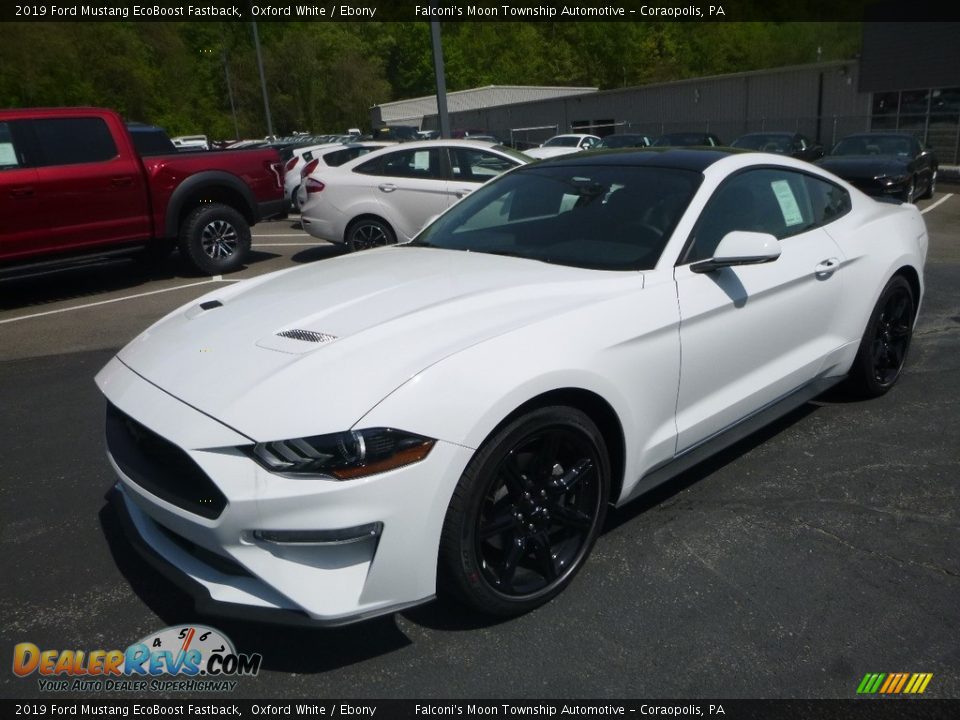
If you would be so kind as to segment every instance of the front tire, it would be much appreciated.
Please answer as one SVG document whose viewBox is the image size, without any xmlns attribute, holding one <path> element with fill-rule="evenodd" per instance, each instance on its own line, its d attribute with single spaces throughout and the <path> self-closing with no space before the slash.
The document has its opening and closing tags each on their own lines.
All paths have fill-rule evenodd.
<svg viewBox="0 0 960 720">
<path fill-rule="evenodd" d="M 928 187 L 924 194 L 922 195 L 922 199 L 928 199 L 933 197 L 936 191 L 937 172 L 935 169 L 931 174 L 928 185 Z"/>
<path fill-rule="evenodd" d="M 913 204 L 916 199 L 916 177 L 912 175 L 902 195 L 902 200 L 904 203 Z"/>
<path fill-rule="evenodd" d="M 388 224 L 378 218 L 370 217 L 364 217 L 353 221 L 347 229 L 345 235 L 345 243 L 349 250 L 353 252 L 389 245 L 396 244 L 396 236 Z"/>
<path fill-rule="evenodd" d="M 441 593 L 452 594 L 481 613 L 502 617 L 522 614 L 547 602 L 567 587 L 586 560 L 602 527 L 609 498 L 610 467 L 607 449 L 600 431 L 588 416 L 575 408 L 557 406 L 537 409 L 508 424 L 481 447 L 466 468 L 456 488 L 445 519 L 440 548 L 438 583 Z"/>
<path fill-rule="evenodd" d="M 915 312 L 915 302 L 910 284 L 902 275 L 897 275 L 890 280 L 882 292 L 872 313 L 861 341 L 847 384 L 849 390 L 859 397 L 870 398 L 881 396 L 890 390 L 900 377 L 912 336 L 912 331 Z"/>
<path fill-rule="evenodd" d="M 205 274 L 214 275 L 232 272 L 238 269 L 243 265 L 251 246 L 251 235 L 249 226 L 245 218 L 236 210 L 229 206 L 217 203 L 202 205 L 191 212 L 183 223 L 179 237 L 179 248 L 181 253 L 195 269 Z"/>
</svg>

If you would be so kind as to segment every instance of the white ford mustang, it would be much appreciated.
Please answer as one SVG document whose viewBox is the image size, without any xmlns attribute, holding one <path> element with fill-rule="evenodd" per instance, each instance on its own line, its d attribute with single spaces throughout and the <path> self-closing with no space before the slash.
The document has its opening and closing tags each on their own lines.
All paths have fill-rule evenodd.
<svg viewBox="0 0 960 720">
<path fill-rule="evenodd" d="M 96 377 L 107 399 L 107 452 L 120 481 L 111 495 L 131 538 L 147 558 L 183 583 L 208 611 L 328 624 L 356 621 L 449 594 L 484 612 L 505 615 L 528 611 L 562 591 L 583 564 L 602 527 L 608 504 L 621 505 L 843 379 L 862 396 L 888 391 L 901 373 L 922 294 L 927 232 L 916 207 L 876 202 L 822 169 L 781 156 L 714 150 L 582 152 L 522 167 L 495 179 L 449 209 L 411 242 L 294 268 L 220 289 L 167 315 L 124 348 Z"/>
</svg>

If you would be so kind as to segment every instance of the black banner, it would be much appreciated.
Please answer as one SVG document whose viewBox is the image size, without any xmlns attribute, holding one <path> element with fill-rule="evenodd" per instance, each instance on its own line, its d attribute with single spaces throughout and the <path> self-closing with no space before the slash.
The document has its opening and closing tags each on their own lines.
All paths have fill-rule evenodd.
<svg viewBox="0 0 960 720">
<path fill-rule="evenodd" d="M 364 718 L 399 719 L 484 718 L 722 718 L 726 720 L 933 720 L 960 718 L 960 700 L 880 698 L 841 700 L 567 700 L 306 700 L 127 700 L 105 699 L 74 700 L 60 699 L 22 701 L 0 700 L 0 716 L 6 720 L 18 718 L 127 717 L 154 718 L 182 717 L 279 718 L 341 718 L 345 720 Z"/>
<path fill-rule="evenodd" d="M 959 11 L 956 3 L 919 1 L 907 3 L 882 0 L 721 0 L 676 0 L 584 0 L 580 2 L 557 2 L 553 0 L 357 0 L 353 2 L 336 2 L 331 0 L 114 0 L 40 0 L 36 2 L 5 2 L 0 5 L 0 22 L 176 22 L 180 21 L 203 22 L 246 21 L 269 22 L 406 22 L 435 20 L 453 22 L 491 21 L 496 22 L 546 21 L 639 22 L 847 21 L 880 20 L 942 21 L 956 19 Z"/>
</svg>

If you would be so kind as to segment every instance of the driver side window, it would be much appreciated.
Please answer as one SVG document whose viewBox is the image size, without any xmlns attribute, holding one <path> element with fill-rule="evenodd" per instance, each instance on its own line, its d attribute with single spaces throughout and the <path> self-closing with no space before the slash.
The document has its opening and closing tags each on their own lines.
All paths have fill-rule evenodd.
<svg viewBox="0 0 960 720">
<path fill-rule="evenodd" d="M 803 174 L 766 168 L 744 172 L 729 179 L 718 188 L 705 207 L 695 228 L 683 264 L 692 263 L 711 258 L 723 237 L 733 231 L 747 231 L 767 233 L 781 239 L 802 232 L 814 224 L 812 207 Z"/>
</svg>

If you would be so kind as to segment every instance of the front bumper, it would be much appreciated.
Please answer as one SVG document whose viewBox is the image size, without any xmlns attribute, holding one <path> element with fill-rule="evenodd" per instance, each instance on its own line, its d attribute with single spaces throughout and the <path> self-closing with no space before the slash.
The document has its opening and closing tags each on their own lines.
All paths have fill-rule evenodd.
<svg viewBox="0 0 960 720">
<path fill-rule="evenodd" d="M 283 622 L 337 625 L 387 613 L 430 600 L 434 596 L 440 531 L 452 491 L 472 452 L 467 448 L 438 441 L 427 458 L 416 464 L 359 480 L 339 482 L 320 479 L 290 479 L 268 473 L 235 447 L 252 441 L 156 388 L 114 358 L 97 377 L 98 384 L 119 411 L 187 456 L 223 495 L 223 502 L 207 512 L 184 497 L 183 482 L 172 483 L 176 493 L 143 481 L 141 474 L 131 471 L 129 457 L 108 447 L 108 457 L 120 480 L 110 496 L 128 535 L 147 560 L 194 596 L 198 609 L 216 614 L 258 618 Z M 255 536 L 256 531 L 297 531 L 334 531 L 377 524 L 381 533 L 351 542 L 311 543 L 278 543 Z"/>
</svg>

